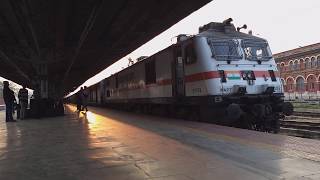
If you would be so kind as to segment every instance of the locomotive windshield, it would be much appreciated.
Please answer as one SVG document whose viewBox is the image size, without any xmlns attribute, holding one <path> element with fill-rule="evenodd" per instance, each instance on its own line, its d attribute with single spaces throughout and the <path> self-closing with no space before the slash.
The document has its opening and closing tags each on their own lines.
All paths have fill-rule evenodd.
<svg viewBox="0 0 320 180">
<path fill-rule="evenodd" d="M 266 41 L 248 40 L 242 40 L 242 47 L 244 51 L 245 57 L 247 60 L 258 61 L 267 61 L 271 59 L 272 57 L 272 56 L 268 48 L 268 44 Z"/>
<path fill-rule="evenodd" d="M 238 60 L 242 58 L 238 49 L 238 43 L 237 41 L 229 40 L 218 40 L 220 41 L 214 40 L 208 40 L 208 45 L 209 43 L 212 52 L 212 56 L 217 60 Z"/>
</svg>

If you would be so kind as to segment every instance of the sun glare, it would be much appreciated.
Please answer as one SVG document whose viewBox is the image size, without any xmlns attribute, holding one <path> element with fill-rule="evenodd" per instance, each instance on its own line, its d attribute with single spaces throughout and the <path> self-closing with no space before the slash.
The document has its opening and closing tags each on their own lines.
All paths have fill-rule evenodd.
<svg viewBox="0 0 320 180">
<path fill-rule="evenodd" d="M 90 124 L 91 122 L 92 124 L 97 122 L 97 118 L 95 114 L 89 111 L 87 111 L 85 117 L 86 115 L 86 118 Z"/>
</svg>

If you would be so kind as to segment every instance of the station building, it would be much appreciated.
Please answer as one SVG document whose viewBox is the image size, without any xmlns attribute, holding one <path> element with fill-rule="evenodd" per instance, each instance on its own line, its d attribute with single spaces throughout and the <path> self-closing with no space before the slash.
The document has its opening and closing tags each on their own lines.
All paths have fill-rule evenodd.
<svg viewBox="0 0 320 180">
<path fill-rule="evenodd" d="M 320 100 L 320 43 L 310 45 L 290 50 L 273 55 L 277 64 L 280 74 L 281 79 L 285 92 L 285 96 L 287 100 Z"/>
</svg>

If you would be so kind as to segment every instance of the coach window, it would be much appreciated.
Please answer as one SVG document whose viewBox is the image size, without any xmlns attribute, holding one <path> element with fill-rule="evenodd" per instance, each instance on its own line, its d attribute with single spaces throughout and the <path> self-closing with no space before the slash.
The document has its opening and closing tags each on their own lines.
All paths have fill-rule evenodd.
<svg viewBox="0 0 320 180">
<path fill-rule="evenodd" d="M 156 72 L 155 63 L 154 59 L 150 60 L 145 63 L 145 78 L 146 84 L 151 84 L 156 83 Z"/>
<path fill-rule="evenodd" d="M 193 64 L 195 63 L 197 59 L 193 44 L 191 43 L 187 45 L 185 49 L 185 64 L 190 65 L 188 64 Z"/>
<path fill-rule="evenodd" d="M 319 69 L 320 66 L 320 54 L 317 58 L 317 65 Z"/>
</svg>

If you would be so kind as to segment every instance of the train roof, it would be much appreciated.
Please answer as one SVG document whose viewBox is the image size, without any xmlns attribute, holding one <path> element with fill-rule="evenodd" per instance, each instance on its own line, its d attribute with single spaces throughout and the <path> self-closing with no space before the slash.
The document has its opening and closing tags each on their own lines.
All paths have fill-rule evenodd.
<svg viewBox="0 0 320 180">
<path fill-rule="evenodd" d="M 155 53 L 149 56 L 145 56 L 147 57 L 129 66 L 124 68 L 117 72 L 113 74 L 112 74 L 104 79 L 104 80 L 109 78 L 110 77 L 114 76 L 119 73 L 122 72 L 129 70 L 130 68 L 135 66 L 141 63 L 143 63 L 153 58 L 158 54 L 160 54 L 160 53 L 165 51 L 173 47 L 174 46 L 178 45 L 176 44 L 171 44 L 171 45 L 163 49 L 162 49 Z"/>
<path fill-rule="evenodd" d="M 214 39 L 214 40 L 231 39 L 246 39 L 259 40 L 266 41 L 265 39 L 251 35 L 236 31 L 234 32 L 228 32 L 228 33 L 216 31 L 214 30 L 207 30 L 207 31 L 199 33 L 197 36 L 201 36 Z"/>
<path fill-rule="evenodd" d="M 195 36 L 200 36 L 210 38 L 214 40 L 233 39 L 248 39 L 257 40 L 266 41 L 265 39 L 238 31 L 237 31 L 235 27 L 231 22 L 232 20 L 229 22 L 222 22 L 224 23 L 212 22 L 207 24 L 199 28 L 199 34 L 198 34 Z"/>
</svg>

